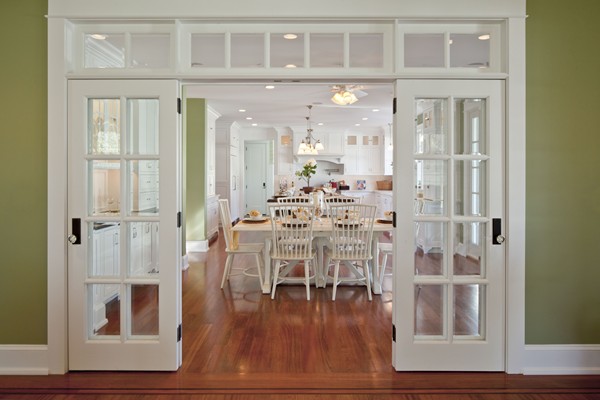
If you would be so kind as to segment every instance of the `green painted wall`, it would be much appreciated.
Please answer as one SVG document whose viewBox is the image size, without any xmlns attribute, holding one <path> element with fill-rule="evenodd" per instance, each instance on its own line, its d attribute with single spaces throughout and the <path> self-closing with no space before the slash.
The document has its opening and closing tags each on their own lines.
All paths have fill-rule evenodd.
<svg viewBox="0 0 600 400">
<path fill-rule="evenodd" d="M 2 54 L 0 65 L 0 205 L 0 344 L 47 344 L 47 339 L 47 249 L 47 82 L 47 24 L 44 16 L 47 12 L 47 0 L 3 0 L 0 4 L 0 47 Z"/>
<path fill-rule="evenodd" d="M 205 203 L 206 186 L 205 177 L 205 147 L 206 139 L 205 133 L 207 105 L 205 99 L 187 99 L 185 120 L 186 142 L 185 154 L 186 160 L 185 166 L 186 170 L 186 192 L 185 196 L 186 202 L 185 228 L 186 240 L 191 241 L 200 241 L 206 239 L 205 220 L 206 216 Z"/>
<path fill-rule="evenodd" d="M 600 269 L 596 254 L 597 224 L 600 220 L 600 163 L 598 159 L 600 136 L 597 120 L 600 88 L 600 57 L 597 50 L 600 37 L 597 20 L 600 15 L 600 1 L 574 0 L 567 3 L 556 0 L 528 0 L 527 41 L 527 195 L 526 343 L 531 344 L 599 343 L 600 339 L 600 289 Z M 3 61 L 0 65 L 0 106 L 2 121 L 0 136 L 0 182 L 2 189 L 0 204 L 0 344 L 46 344 L 46 272 L 47 187 L 46 66 L 46 26 L 47 0 L 1 0 L 0 5 L 0 47 L 3 51 Z M 203 222 L 204 208 L 190 209 L 190 197 L 204 200 L 204 163 L 202 142 L 188 145 L 187 164 L 192 172 L 188 174 L 187 217 Z M 204 127 L 204 112 L 187 112 L 188 123 Z M 204 225 L 197 228 L 202 236 L 186 234 L 187 239 L 204 240 Z M 199 140 L 200 132 L 193 132 L 188 139 Z M 192 104 L 192 109 L 204 110 L 206 105 Z"/>
<path fill-rule="evenodd" d="M 600 263 L 598 259 L 600 212 L 600 51 L 600 2 L 587 0 L 527 0 L 527 7 L 527 144 L 526 317 L 526 344 L 600 344 Z"/>
</svg>

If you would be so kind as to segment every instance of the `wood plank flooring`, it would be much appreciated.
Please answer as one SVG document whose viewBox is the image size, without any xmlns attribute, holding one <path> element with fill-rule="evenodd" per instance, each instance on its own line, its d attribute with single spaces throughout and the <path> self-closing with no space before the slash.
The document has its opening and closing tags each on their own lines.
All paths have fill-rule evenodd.
<svg viewBox="0 0 600 400">
<path fill-rule="evenodd" d="M 386 277 L 383 294 L 368 302 L 365 287 L 339 287 L 336 302 L 331 302 L 331 288 L 311 290 L 311 300 L 306 302 L 304 286 L 280 286 L 275 302 L 261 292 L 256 278 L 240 276 L 232 278 L 222 291 L 219 287 L 225 257 L 222 240 L 217 240 L 206 254 L 191 254 L 189 269 L 183 273 L 183 365 L 179 371 L 143 373 L 137 372 L 72 372 L 64 375 L 44 376 L 0 376 L 0 399 L 53 400 L 91 399 L 110 400 L 161 399 L 197 400 L 206 399 L 287 399 L 294 400 L 317 399 L 350 400 L 368 399 L 433 400 L 449 399 L 512 400 L 600 400 L 600 376 L 527 376 L 498 373 L 397 373 L 391 367 L 391 281 Z M 239 258 L 235 262 L 250 264 L 251 259 Z"/>
</svg>

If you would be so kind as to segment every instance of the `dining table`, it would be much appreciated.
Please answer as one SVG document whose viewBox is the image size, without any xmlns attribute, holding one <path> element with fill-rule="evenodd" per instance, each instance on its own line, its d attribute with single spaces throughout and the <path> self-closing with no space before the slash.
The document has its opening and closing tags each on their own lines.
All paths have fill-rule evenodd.
<svg viewBox="0 0 600 400">
<path fill-rule="evenodd" d="M 270 294 L 272 283 L 272 265 L 270 256 L 272 232 L 271 221 L 269 217 L 263 217 L 261 218 L 244 218 L 234 225 L 232 229 L 233 233 L 232 247 L 236 247 L 240 240 L 240 235 L 244 233 L 251 233 L 260 235 L 264 241 L 264 268 L 262 287 L 263 294 Z M 317 251 L 318 265 L 316 277 L 316 287 L 325 287 L 327 283 L 323 265 L 324 257 L 324 248 L 327 244 L 333 228 L 331 219 L 327 217 L 322 217 L 313 221 L 313 235 L 316 245 Z M 372 252 L 371 273 L 372 290 L 373 294 L 381 294 L 382 290 L 380 285 L 379 274 L 378 245 L 381 237 L 387 233 L 391 233 L 394 229 L 391 220 L 376 218 L 373 224 Z"/>
</svg>

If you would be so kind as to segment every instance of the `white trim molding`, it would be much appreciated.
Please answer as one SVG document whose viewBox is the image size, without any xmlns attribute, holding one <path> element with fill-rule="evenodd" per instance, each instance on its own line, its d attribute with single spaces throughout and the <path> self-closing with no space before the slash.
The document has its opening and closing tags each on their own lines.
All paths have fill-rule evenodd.
<svg viewBox="0 0 600 400">
<path fill-rule="evenodd" d="M 530 375 L 573 375 L 578 374 L 583 375 L 600 374 L 600 344 L 594 345 L 526 345 L 523 360 L 523 364 L 522 373 Z"/>
<path fill-rule="evenodd" d="M 48 360 L 48 345 L 0 345 L 0 375 L 49 375 Z"/>
<path fill-rule="evenodd" d="M 186 241 L 186 251 L 187 253 L 192 252 L 207 252 L 209 249 L 209 241 L 207 240 L 202 240 L 200 241 Z"/>
</svg>

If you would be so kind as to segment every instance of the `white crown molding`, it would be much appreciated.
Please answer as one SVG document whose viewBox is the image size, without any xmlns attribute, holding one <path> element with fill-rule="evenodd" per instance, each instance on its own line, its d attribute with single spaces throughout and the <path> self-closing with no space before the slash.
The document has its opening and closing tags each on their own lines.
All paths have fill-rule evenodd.
<svg viewBox="0 0 600 400">
<path fill-rule="evenodd" d="M 0 345 L 0 375 L 49 375 L 48 360 L 48 345 Z"/>
<path fill-rule="evenodd" d="M 583 375 L 600 374 L 600 344 L 598 345 L 526 345 L 523 360 L 523 364 L 522 373 L 526 375 Z"/>
</svg>

